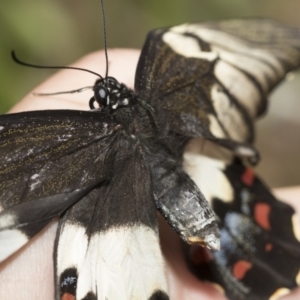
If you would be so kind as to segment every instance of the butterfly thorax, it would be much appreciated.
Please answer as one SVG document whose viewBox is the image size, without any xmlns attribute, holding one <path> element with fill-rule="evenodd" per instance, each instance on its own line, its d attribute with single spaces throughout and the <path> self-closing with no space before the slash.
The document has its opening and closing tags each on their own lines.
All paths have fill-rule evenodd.
<svg viewBox="0 0 300 300">
<path fill-rule="evenodd" d="M 94 104 L 96 102 L 102 112 L 109 114 L 115 117 L 118 122 L 122 124 L 128 135 L 140 136 L 144 139 L 150 139 L 154 138 L 156 139 L 162 129 L 161 122 L 159 122 L 155 116 L 154 108 L 148 103 L 139 97 L 129 88 L 125 84 L 119 83 L 114 77 L 105 77 L 97 80 L 93 88 L 94 94 L 90 101 L 90 105 L 91 109 L 95 109 Z"/>
</svg>

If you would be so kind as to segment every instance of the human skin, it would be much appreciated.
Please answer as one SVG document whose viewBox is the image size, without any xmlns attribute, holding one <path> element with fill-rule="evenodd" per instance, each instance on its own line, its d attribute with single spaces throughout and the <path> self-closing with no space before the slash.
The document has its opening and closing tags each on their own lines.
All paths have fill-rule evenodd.
<svg viewBox="0 0 300 300">
<path fill-rule="evenodd" d="M 28 244 L 0 265 L 0 300 L 54 300 L 53 248 L 57 225 L 56 219 L 51 224 L 34 237 Z M 161 243 L 166 263 L 166 273 L 170 290 L 170 299 L 175 300 L 216 300 L 227 299 L 209 284 L 201 282 L 194 277 L 188 270 L 182 257 L 179 238 L 160 217 L 160 229 Z M 48 97 L 29 94 L 11 109 L 10 113 L 33 110 L 56 109 L 66 109 L 89 110 L 88 102 L 92 95 L 91 90 L 82 93 L 61 95 Z M 62 70 L 34 89 L 34 93 L 42 93 L 72 90 L 92 85 L 97 77 L 85 72 L 66 70 Z M 109 76 L 113 76 L 130 87 L 134 87 L 134 77 L 136 66 L 140 52 L 136 50 L 122 49 L 109 50 Z M 105 74 L 105 62 L 103 50 L 84 57 L 77 62 L 73 66 L 89 69 L 103 75 Z M 279 189 L 275 191 L 276 195 L 294 207 L 299 214 L 300 208 L 300 187 Z M 296 289 L 290 294 L 280 299 L 300 299 L 300 289 Z M 32 72 L 43 72 L 40 70 L 32 70 Z"/>
</svg>

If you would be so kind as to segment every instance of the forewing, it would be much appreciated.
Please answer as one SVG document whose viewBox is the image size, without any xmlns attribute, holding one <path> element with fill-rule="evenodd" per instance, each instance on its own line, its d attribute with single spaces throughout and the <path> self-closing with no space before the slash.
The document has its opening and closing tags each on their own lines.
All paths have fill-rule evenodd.
<svg viewBox="0 0 300 300">
<path fill-rule="evenodd" d="M 275 299 L 294 288 L 300 284 L 300 244 L 295 212 L 291 206 L 277 200 L 263 183 L 254 175 L 253 171 L 247 168 L 238 160 L 233 160 L 232 156 L 208 142 L 202 142 L 202 154 L 195 152 L 197 142 L 195 140 L 185 155 L 185 167 L 210 202 L 213 209 L 217 216 L 220 229 L 221 251 L 209 251 L 194 247 L 185 246 L 185 252 L 188 264 L 191 270 L 197 277 L 214 282 L 222 286 L 228 298 L 233 300 L 250 299 L 260 300 L 267 299 Z"/>
<path fill-rule="evenodd" d="M 136 74 L 135 86 L 140 97 L 150 101 L 152 105 L 162 110 L 172 130 L 185 136 L 201 137 L 213 140 L 229 148 L 237 149 L 233 142 L 252 143 L 254 136 L 253 120 L 264 112 L 267 104 L 266 98 L 275 85 L 285 77 L 286 73 L 298 67 L 300 63 L 300 29 L 289 27 L 266 19 L 239 19 L 216 22 L 182 25 L 150 32 L 143 48 Z"/>
<path fill-rule="evenodd" d="M 0 116 L 0 164 L 2 168 L 0 172 L 0 235 L 1 255 L 3 259 L 11 254 L 25 243 L 54 217 L 63 212 L 81 198 L 99 183 L 110 177 L 110 165 L 114 159 L 114 155 L 109 146 L 117 134 L 119 125 L 110 117 L 97 112 L 69 111 L 36 111 Z M 11 242 L 14 236 L 16 242 L 14 247 Z M 13 247 L 8 247 L 9 243 Z"/>
<path fill-rule="evenodd" d="M 114 299 L 122 299 L 126 300 L 135 299 L 169 299 L 166 293 L 166 284 L 164 276 L 163 262 L 160 250 L 157 225 L 156 212 L 152 191 L 151 176 L 147 166 L 137 148 L 132 142 L 119 140 L 112 147 L 117 148 L 118 155 L 113 170 L 114 175 L 111 180 L 100 185 L 69 210 L 60 222 L 55 250 L 56 270 L 56 299 L 95 299 L 99 300 Z"/>
</svg>

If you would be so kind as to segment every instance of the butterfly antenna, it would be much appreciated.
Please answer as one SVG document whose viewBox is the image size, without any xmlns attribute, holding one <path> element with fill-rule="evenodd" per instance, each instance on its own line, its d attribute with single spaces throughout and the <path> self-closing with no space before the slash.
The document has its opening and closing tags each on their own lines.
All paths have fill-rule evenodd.
<svg viewBox="0 0 300 300">
<path fill-rule="evenodd" d="M 104 41 L 105 56 L 106 60 L 106 73 L 105 78 L 109 77 L 108 76 L 108 60 L 107 45 L 107 41 L 106 26 L 105 11 L 104 4 L 104 0 L 101 0 L 102 19 L 103 23 L 103 27 Z"/>
<path fill-rule="evenodd" d="M 101 78 L 102 79 L 103 77 L 99 74 L 90 70 L 82 68 L 73 67 L 67 66 L 46 66 L 30 64 L 22 61 L 19 59 L 17 57 L 14 51 L 12 49 L 11 55 L 13 60 L 17 63 L 21 65 L 34 68 L 47 69 L 67 69 L 83 71 L 93 74 Z"/>
<path fill-rule="evenodd" d="M 79 89 L 67 91 L 60 92 L 48 93 L 31 93 L 35 96 L 52 96 L 64 94 L 68 94 L 79 93 L 83 92 L 87 90 L 93 89 L 93 86 L 87 86 L 89 87 L 84 87 Z"/>
</svg>

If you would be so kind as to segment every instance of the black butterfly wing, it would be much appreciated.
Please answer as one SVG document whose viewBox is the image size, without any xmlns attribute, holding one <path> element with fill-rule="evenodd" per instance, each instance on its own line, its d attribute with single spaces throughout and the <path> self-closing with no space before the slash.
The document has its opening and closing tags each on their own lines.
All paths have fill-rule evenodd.
<svg viewBox="0 0 300 300">
<path fill-rule="evenodd" d="M 110 146 L 112 150 L 117 153 L 115 161 L 112 165 L 113 175 L 110 180 L 99 185 L 71 208 L 60 221 L 57 238 L 55 254 L 56 282 L 56 299 L 103 300 L 110 299 L 168 299 L 166 283 L 164 276 L 163 261 L 159 244 L 156 209 L 153 197 L 153 190 L 150 171 L 147 162 L 144 158 L 139 144 L 133 139 L 124 136 L 116 139 Z"/>
<path fill-rule="evenodd" d="M 252 299 L 256 300 L 269 299 L 274 299 L 288 292 L 300 284 L 300 237 L 297 231 L 296 217 L 294 209 L 290 206 L 276 199 L 265 184 L 256 176 L 251 169 L 244 167 L 240 160 L 234 160 L 227 152 L 227 158 L 223 150 L 208 142 L 199 142 L 202 147 L 195 141 L 190 146 L 185 156 L 186 160 L 186 167 L 192 177 L 199 186 L 209 201 L 218 218 L 220 229 L 221 251 L 211 251 L 197 247 L 184 247 L 185 256 L 191 271 L 199 278 L 217 283 L 224 289 L 226 296 L 230 299 Z M 211 172 L 208 179 L 206 170 Z"/>
<path fill-rule="evenodd" d="M 185 136 L 196 137 L 201 137 L 212 140 L 228 148 L 235 150 L 236 154 L 252 156 L 256 153 L 248 143 L 253 143 L 254 135 L 253 120 L 265 111 L 267 104 L 267 94 L 285 77 L 286 73 L 298 67 L 300 63 L 300 29 L 282 25 L 270 20 L 258 19 L 245 19 L 197 24 L 185 24 L 169 28 L 156 30 L 149 33 L 138 64 L 135 85 L 137 91 L 141 97 L 148 100 L 162 111 L 172 130 Z M 237 143 L 247 143 L 247 148 L 243 147 Z"/>
<path fill-rule="evenodd" d="M 114 153 L 109 150 L 109 146 L 116 135 L 120 126 L 109 116 L 95 112 L 73 111 L 65 111 L 37 111 L 6 115 L 0 116 L 0 164 L 2 168 L 0 172 L 0 234 L 1 260 L 6 258 L 25 244 L 29 239 L 46 225 L 53 217 L 57 216 L 74 204 L 98 184 L 110 177 L 110 165 L 113 160 Z"/>
<path fill-rule="evenodd" d="M 199 248 L 192 246 L 186 246 L 187 259 L 193 272 L 199 276 L 221 284 L 229 299 L 267 299 L 285 292 L 299 284 L 299 243 L 295 236 L 292 223 L 294 212 L 290 206 L 283 204 L 274 198 L 266 187 L 257 178 L 255 186 L 247 186 L 249 194 L 253 195 L 248 204 L 249 208 L 247 214 L 241 197 L 247 195 L 240 192 L 241 183 L 240 170 L 245 170 L 241 162 L 236 162 L 231 153 L 205 140 L 210 140 L 232 150 L 239 156 L 252 156 L 254 152 L 250 145 L 254 139 L 254 120 L 265 111 L 267 104 L 267 95 L 285 76 L 288 72 L 300 66 L 300 30 L 279 24 L 273 21 L 260 19 L 247 19 L 245 20 L 231 20 L 201 24 L 185 24 L 180 26 L 152 31 L 148 36 L 139 61 L 135 85 L 140 97 L 147 99 L 162 112 L 170 126 L 170 130 L 187 137 L 202 137 L 201 142 L 189 163 L 185 162 L 189 175 L 197 171 L 198 181 L 192 176 L 220 218 L 221 240 L 221 252 L 211 252 L 205 250 L 206 255 L 199 256 Z M 272 211 L 272 222 L 267 219 L 266 211 Z M 210 263 L 200 263 L 204 256 Z M 200 158 L 201 168 L 194 167 Z M 272 232 L 265 229 L 267 223 L 270 227 Z M 276 218 L 284 224 L 279 227 Z M 285 257 L 287 264 L 280 262 Z"/>
</svg>

